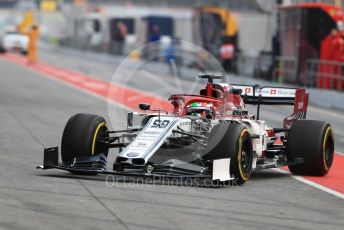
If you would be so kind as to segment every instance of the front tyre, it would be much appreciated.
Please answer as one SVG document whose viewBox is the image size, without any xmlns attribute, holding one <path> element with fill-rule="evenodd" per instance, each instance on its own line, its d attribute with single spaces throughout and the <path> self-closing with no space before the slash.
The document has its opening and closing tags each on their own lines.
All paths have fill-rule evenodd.
<svg viewBox="0 0 344 230">
<path fill-rule="evenodd" d="M 62 163 L 67 164 L 71 164 L 74 158 L 84 156 L 91 156 L 96 155 L 102 153 L 106 155 L 108 154 L 108 147 L 98 141 L 103 137 L 108 137 L 108 130 L 105 119 L 101 117 L 96 115 L 86 114 L 76 114 L 69 119 L 64 129 L 62 137 L 61 150 Z"/>
<path fill-rule="evenodd" d="M 302 163 L 288 166 L 290 171 L 294 174 L 299 175 L 322 176 L 326 175 L 329 171 L 332 165 L 334 154 L 334 137 L 332 128 L 330 124 L 322 121 L 308 120 L 296 120 L 293 124 L 288 132 L 288 142 L 287 153 L 288 161 L 293 161 L 297 158 L 303 158 L 304 162 Z"/>
<path fill-rule="evenodd" d="M 230 158 L 230 175 L 235 178 L 234 184 L 241 185 L 247 181 L 250 177 L 252 172 L 253 152 L 252 143 L 250 135 L 248 129 L 244 125 L 233 123 L 229 124 L 227 123 L 225 124 L 220 124 L 214 127 L 211 132 L 209 138 L 206 154 L 203 158 L 213 160 L 217 159 L 226 158 Z"/>
</svg>

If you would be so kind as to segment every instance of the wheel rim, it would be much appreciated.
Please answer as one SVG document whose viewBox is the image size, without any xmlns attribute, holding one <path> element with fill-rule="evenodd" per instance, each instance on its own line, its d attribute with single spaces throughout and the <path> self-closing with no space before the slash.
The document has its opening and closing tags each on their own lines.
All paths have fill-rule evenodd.
<svg viewBox="0 0 344 230">
<path fill-rule="evenodd" d="M 103 153 L 107 154 L 108 150 L 108 147 L 104 144 L 98 141 L 104 137 L 108 137 L 108 130 L 105 122 L 104 122 L 100 124 L 99 125 L 96 130 L 92 146 L 92 155 L 97 155 L 95 154 Z"/>
<path fill-rule="evenodd" d="M 251 145 L 250 140 L 247 135 L 248 134 L 249 134 L 247 130 L 243 130 L 240 136 L 239 143 L 238 161 L 240 174 L 242 179 L 246 181 L 249 177 L 251 173 L 252 165 L 252 161 L 253 157 L 252 153 L 252 149 Z"/>
<path fill-rule="evenodd" d="M 327 169 L 331 166 L 333 158 L 334 147 L 334 143 L 333 141 L 331 129 L 329 129 L 325 136 L 323 152 L 324 156 L 324 160 L 325 168 Z"/>
<path fill-rule="evenodd" d="M 241 166 L 246 176 L 248 176 L 250 174 L 252 165 L 252 154 L 250 154 L 250 149 L 248 141 L 247 140 L 243 142 L 243 145 L 241 155 Z"/>
</svg>

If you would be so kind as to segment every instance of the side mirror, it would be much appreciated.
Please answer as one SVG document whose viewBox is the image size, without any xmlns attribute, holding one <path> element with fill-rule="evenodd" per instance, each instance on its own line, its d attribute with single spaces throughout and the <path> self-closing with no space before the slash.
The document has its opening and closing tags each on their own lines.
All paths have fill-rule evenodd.
<svg viewBox="0 0 344 230">
<path fill-rule="evenodd" d="M 139 106 L 140 109 L 146 111 L 146 110 L 150 110 L 150 104 L 144 103 L 140 103 Z"/>
<path fill-rule="evenodd" d="M 242 89 L 234 88 L 232 90 L 233 94 L 240 95 L 242 94 Z"/>
</svg>

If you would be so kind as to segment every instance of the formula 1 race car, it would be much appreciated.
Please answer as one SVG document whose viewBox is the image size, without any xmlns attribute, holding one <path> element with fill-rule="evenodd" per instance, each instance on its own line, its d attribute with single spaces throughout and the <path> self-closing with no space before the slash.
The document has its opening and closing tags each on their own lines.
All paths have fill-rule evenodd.
<svg viewBox="0 0 344 230">
<path fill-rule="evenodd" d="M 37 168 L 44 169 L 61 169 L 76 174 L 92 175 L 101 174 L 106 174 L 137 177 L 179 178 L 206 179 L 223 183 L 231 182 L 240 185 L 246 182 L 250 177 L 253 170 L 261 170 L 288 166 L 291 172 L 295 174 L 321 176 L 326 175 L 331 167 L 334 154 L 334 138 L 331 126 L 328 122 L 309 120 L 305 120 L 307 110 L 309 94 L 302 88 L 263 87 L 244 85 L 231 85 L 224 83 L 214 83 L 214 79 L 220 79 L 220 76 L 208 75 L 204 74 L 199 77 L 208 79 L 206 87 L 200 90 L 200 95 L 190 95 L 182 94 L 170 96 L 169 100 L 172 104 L 174 109 L 171 113 L 159 109 L 153 110 L 148 103 L 138 105 L 142 112 L 129 112 L 127 119 L 127 130 L 108 131 L 105 119 L 96 115 L 78 114 L 71 117 L 66 125 L 62 136 L 61 153 L 62 162 L 58 163 L 58 147 L 44 149 L 44 165 Z M 272 128 L 266 125 L 265 121 L 259 119 L 260 108 L 262 104 L 273 105 L 294 105 L 294 112 L 283 120 L 283 127 Z M 112 170 L 107 169 L 107 156 L 111 148 L 118 148 L 119 152 L 113 164 Z M 254 104 L 257 108 L 257 114 L 250 114 L 245 104 Z"/>
</svg>

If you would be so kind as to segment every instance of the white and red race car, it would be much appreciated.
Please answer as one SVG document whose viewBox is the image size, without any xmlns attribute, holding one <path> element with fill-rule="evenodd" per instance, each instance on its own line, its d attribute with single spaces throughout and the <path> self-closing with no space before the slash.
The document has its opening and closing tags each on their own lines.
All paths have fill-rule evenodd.
<svg viewBox="0 0 344 230">
<path fill-rule="evenodd" d="M 291 172 L 295 174 L 322 176 L 326 175 L 331 168 L 334 152 L 334 138 L 331 124 L 323 121 L 305 120 L 309 96 L 303 88 L 264 87 L 244 85 L 231 85 L 223 83 L 213 83 L 220 76 L 203 75 L 199 77 L 209 79 L 206 87 L 200 90 L 200 95 L 192 95 L 180 94 L 170 96 L 169 100 L 174 107 L 173 111 L 169 112 L 158 109 L 153 111 L 148 104 L 140 104 L 139 108 L 144 112 L 128 114 L 126 130 L 108 131 L 105 119 L 96 115 L 84 114 L 78 114 L 71 117 L 65 127 L 62 138 L 61 149 L 62 163 L 58 162 L 58 147 L 45 149 L 43 166 L 39 166 L 40 169 L 61 169 L 77 174 L 108 174 L 120 176 L 143 177 L 150 177 L 162 179 L 175 178 L 229 182 L 240 185 L 246 182 L 250 178 L 252 171 L 288 166 Z M 273 105 L 294 105 L 294 112 L 283 120 L 283 126 L 273 128 L 268 126 L 265 121 L 259 119 L 260 105 L 264 104 Z M 112 148 L 119 149 L 111 170 L 107 168 L 107 156 Z M 246 104 L 257 104 L 257 114 L 252 114 L 246 109 Z"/>
</svg>

